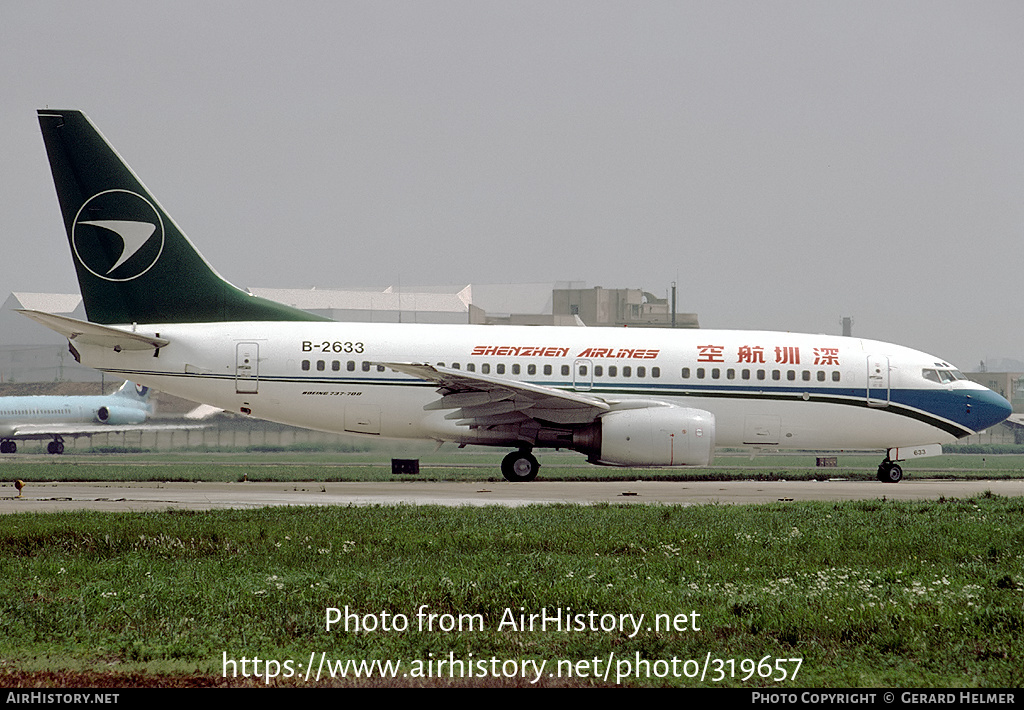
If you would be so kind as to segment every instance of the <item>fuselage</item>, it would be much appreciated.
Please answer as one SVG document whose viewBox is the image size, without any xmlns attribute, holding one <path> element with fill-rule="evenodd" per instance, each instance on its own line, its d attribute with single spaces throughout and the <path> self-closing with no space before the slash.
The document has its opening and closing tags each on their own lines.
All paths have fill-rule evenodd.
<svg viewBox="0 0 1024 710">
<path fill-rule="evenodd" d="M 836 336 L 750 331 L 635 329 L 306 322 L 226 322 L 220 323 L 135 325 L 170 341 L 158 351 L 115 351 L 97 346 L 78 345 L 83 363 L 186 398 L 281 423 L 339 433 L 503 445 L 513 443 L 498 430 L 461 425 L 442 411 L 424 411 L 424 406 L 438 399 L 437 384 L 391 370 L 385 363 L 418 363 L 580 393 L 626 407 L 633 399 L 706 410 L 717 419 L 716 445 L 800 449 L 873 449 L 947 443 L 985 429 L 1007 418 L 1011 408 L 1004 398 L 967 379 L 942 359 L 890 343 Z"/>
<path fill-rule="evenodd" d="M 25 427 L 35 425 L 114 424 L 135 424 L 145 422 L 150 412 L 149 404 L 111 395 L 107 396 L 22 396 L 0 397 L 0 438 L 16 437 L 23 438 L 48 438 L 49 434 L 42 434 L 36 437 L 25 435 Z"/>
</svg>

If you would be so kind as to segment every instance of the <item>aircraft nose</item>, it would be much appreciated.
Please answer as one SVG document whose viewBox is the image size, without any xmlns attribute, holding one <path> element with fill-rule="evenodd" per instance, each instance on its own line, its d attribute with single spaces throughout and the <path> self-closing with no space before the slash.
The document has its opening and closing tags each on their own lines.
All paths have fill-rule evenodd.
<svg viewBox="0 0 1024 710">
<path fill-rule="evenodd" d="M 971 409 L 975 417 L 971 427 L 977 432 L 987 429 L 1005 420 L 1012 412 L 1012 405 L 1002 396 L 990 390 L 986 389 L 971 394 Z"/>
</svg>

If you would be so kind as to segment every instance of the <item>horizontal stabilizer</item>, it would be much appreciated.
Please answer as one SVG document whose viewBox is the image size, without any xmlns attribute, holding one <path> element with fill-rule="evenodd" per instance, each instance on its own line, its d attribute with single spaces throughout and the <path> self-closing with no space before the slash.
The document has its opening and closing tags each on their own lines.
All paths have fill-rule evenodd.
<svg viewBox="0 0 1024 710">
<path fill-rule="evenodd" d="M 170 342 L 153 334 L 126 331 L 113 327 L 101 325 L 63 316 L 32 310 L 18 310 L 18 312 L 59 333 L 75 343 L 97 346 L 125 351 L 155 349 L 166 345 Z"/>
</svg>

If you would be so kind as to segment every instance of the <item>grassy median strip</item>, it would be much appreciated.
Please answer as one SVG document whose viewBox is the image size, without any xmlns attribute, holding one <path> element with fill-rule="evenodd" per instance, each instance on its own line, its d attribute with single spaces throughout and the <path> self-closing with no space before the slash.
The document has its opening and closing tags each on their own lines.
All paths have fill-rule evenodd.
<svg viewBox="0 0 1024 710">
<path fill-rule="evenodd" d="M 28 482 L 88 481 L 113 482 L 156 481 L 180 482 L 285 481 L 501 481 L 500 464 L 503 453 L 428 453 L 420 457 L 420 475 L 393 475 L 389 455 L 372 452 L 341 453 L 252 453 L 224 454 L 188 453 L 51 456 L 29 457 L 0 461 L 0 480 L 11 482 L 18 478 Z M 717 480 L 824 480 L 832 478 L 874 481 L 881 454 L 839 454 L 837 467 L 816 467 L 813 454 L 719 455 L 714 466 L 691 468 L 621 468 L 589 465 L 579 454 L 559 452 L 542 454 L 540 481 Z M 906 478 L 984 479 L 1024 479 L 1024 454 L 954 454 L 903 463 Z"/>
<path fill-rule="evenodd" d="M 520 664 L 486 667 L 503 673 L 545 660 L 539 684 L 584 683 L 651 685 L 1016 687 L 1024 683 L 1024 500 L 986 497 L 932 502 L 875 501 L 727 506 L 534 506 L 518 508 L 368 507 L 290 508 L 210 512 L 17 514 L 0 517 L 1 614 L 0 655 L 8 667 L 50 669 L 59 667 L 221 675 L 226 660 L 249 659 L 248 671 L 266 675 L 270 666 L 254 667 L 251 659 L 291 661 L 290 679 L 281 665 L 271 683 L 304 683 L 309 661 L 396 659 L 410 684 L 417 670 L 439 684 L 453 674 L 484 673 L 482 661 Z M 337 622 L 325 628 L 332 608 Z"/>
</svg>

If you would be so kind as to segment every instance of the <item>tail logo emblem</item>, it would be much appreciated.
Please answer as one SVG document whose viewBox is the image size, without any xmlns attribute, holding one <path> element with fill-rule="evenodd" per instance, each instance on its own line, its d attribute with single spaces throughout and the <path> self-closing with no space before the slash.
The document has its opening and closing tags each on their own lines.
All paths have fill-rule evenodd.
<svg viewBox="0 0 1024 710">
<path fill-rule="evenodd" d="M 153 267 L 161 255 L 164 245 L 164 232 L 162 219 L 154 205 L 141 195 L 125 190 L 110 190 L 97 194 L 85 201 L 75 218 L 72 243 L 76 260 L 93 275 L 106 281 L 121 282 L 133 280 L 143 275 Z"/>
</svg>

